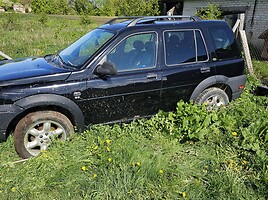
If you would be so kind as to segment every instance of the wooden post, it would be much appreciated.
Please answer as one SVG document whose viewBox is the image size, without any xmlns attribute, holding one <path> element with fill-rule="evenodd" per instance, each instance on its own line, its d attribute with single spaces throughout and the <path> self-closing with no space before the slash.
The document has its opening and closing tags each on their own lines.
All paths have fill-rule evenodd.
<svg viewBox="0 0 268 200">
<path fill-rule="evenodd" d="M 243 13 L 241 14 L 239 14 L 239 18 L 241 22 L 239 28 L 239 30 L 244 30 L 245 16 L 245 14 Z"/>
<path fill-rule="evenodd" d="M 244 28 L 245 16 L 244 12 L 243 14 L 239 14 L 239 21 L 240 19 L 239 28 L 239 32 L 241 40 L 243 50 L 246 63 L 249 73 L 249 74 L 254 76 L 254 72 L 253 68 L 252 61 L 250 53 L 247 39 L 246 34 Z"/>
<path fill-rule="evenodd" d="M 12 58 L 0 51 L 0 56 L 2 56 L 9 60 L 13 59 Z"/>
<path fill-rule="evenodd" d="M 251 75 L 254 75 L 254 73 L 251 57 L 248 44 L 246 34 L 244 30 L 241 30 L 239 31 L 242 43 L 243 50 L 245 55 L 244 54 L 246 62 L 246 63 L 248 70 Z"/>
</svg>

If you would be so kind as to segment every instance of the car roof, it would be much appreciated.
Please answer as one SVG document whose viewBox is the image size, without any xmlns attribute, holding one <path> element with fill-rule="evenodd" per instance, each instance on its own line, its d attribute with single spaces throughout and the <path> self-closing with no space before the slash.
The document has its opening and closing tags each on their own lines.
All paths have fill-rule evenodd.
<svg viewBox="0 0 268 200">
<path fill-rule="evenodd" d="M 115 31 L 123 30 L 124 29 L 137 27 L 135 28 L 140 29 L 141 27 L 162 28 L 167 28 L 171 27 L 174 28 L 174 26 L 179 27 L 198 27 L 211 24 L 217 25 L 218 24 L 226 24 L 226 22 L 222 20 L 202 20 L 199 18 L 195 16 L 185 16 L 176 15 L 172 16 L 152 16 L 130 17 L 123 17 L 115 18 L 109 21 L 105 24 L 99 27 L 100 28 L 107 29 Z"/>
</svg>

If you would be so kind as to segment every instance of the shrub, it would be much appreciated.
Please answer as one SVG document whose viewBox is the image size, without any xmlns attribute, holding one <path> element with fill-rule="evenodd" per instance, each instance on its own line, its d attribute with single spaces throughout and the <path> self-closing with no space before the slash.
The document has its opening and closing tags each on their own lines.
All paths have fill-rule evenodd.
<svg viewBox="0 0 268 200">
<path fill-rule="evenodd" d="M 220 9 L 219 10 L 219 5 L 215 4 L 208 3 L 208 7 L 204 8 L 201 9 L 197 11 L 196 15 L 203 19 L 211 20 L 212 19 L 221 19 L 222 17 L 222 13 Z"/>
</svg>

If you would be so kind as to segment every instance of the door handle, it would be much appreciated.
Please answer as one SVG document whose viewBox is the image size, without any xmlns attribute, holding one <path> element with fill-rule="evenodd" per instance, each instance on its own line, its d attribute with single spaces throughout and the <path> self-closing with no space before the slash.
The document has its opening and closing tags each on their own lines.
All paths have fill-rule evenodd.
<svg viewBox="0 0 268 200">
<path fill-rule="evenodd" d="M 201 73 L 209 73 L 210 71 L 210 67 L 203 67 L 200 69 Z"/>
<path fill-rule="evenodd" d="M 147 74 L 146 78 L 147 76 L 147 79 L 157 79 L 158 77 L 158 75 L 154 73 L 151 73 Z"/>
</svg>

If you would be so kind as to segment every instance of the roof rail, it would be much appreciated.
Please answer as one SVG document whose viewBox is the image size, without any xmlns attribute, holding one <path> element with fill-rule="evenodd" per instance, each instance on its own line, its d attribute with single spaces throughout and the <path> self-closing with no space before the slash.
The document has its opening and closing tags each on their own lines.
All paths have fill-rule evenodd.
<svg viewBox="0 0 268 200">
<path fill-rule="evenodd" d="M 129 27 L 134 26 L 139 22 L 143 20 L 153 21 L 168 20 L 177 20 L 188 19 L 194 21 L 200 21 L 201 19 L 199 17 L 195 16 L 189 16 L 177 15 L 173 15 L 171 16 L 138 16 L 120 17 L 109 20 L 106 24 L 112 24 L 116 22 L 116 21 L 123 20 L 131 20 L 129 24 L 126 26 Z"/>
<path fill-rule="evenodd" d="M 120 21 L 121 19 L 121 21 L 126 20 L 132 20 L 137 19 L 143 17 L 141 16 L 123 16 L 125 17 L 120 17 L 114 18 L 105 23 L 106 24 L 112 24 L 116 22 L 116 21 Z"/>
<path fill-rule="evenodd" d="M 127 27 L 135 26 L 139 21 L 144 20 L 151 20 L 155 21 L 166 20 L 177 20 L 188 19 L 194 21 L 198 21 L 202 20 L 198 17 L 196 16 L 189 16 L 177 15 L 174 15 L 170 16 L 147 16 L 135 18 L 129 23 Z"/>
</svg>

